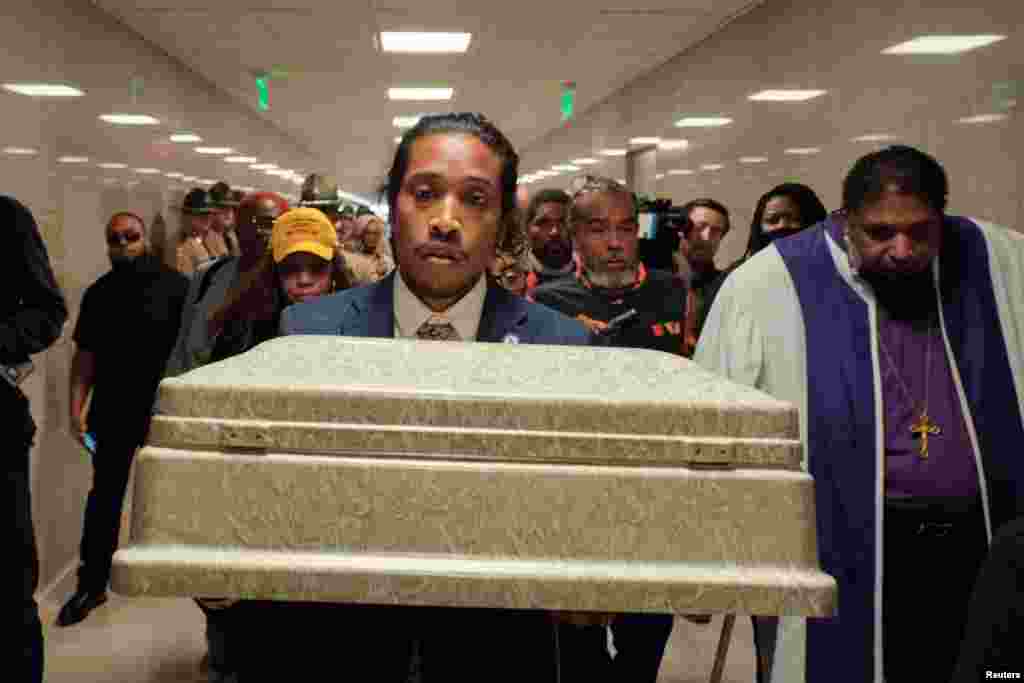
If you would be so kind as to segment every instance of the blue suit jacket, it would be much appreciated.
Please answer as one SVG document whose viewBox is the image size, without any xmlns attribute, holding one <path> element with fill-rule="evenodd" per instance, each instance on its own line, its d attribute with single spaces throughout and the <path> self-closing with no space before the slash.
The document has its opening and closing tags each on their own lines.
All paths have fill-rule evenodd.
<svg viewBox="0 0 1024 683">
<path fill-rule="evenodd" d="M 389 338 L 394 338 L 394 272 L 377 283 L 344 291 L 286 308 L 281 317 L 281 334 L 334 335 Z M 501 342 L 512 341 L 529 344 L 574 345 L 586 345 L 590 343 L 590 334 L 582 324 L 552 309 L 525 300 L 500 287 L 489 284 L 477 336 L 477 342 Z"/>
</svg>

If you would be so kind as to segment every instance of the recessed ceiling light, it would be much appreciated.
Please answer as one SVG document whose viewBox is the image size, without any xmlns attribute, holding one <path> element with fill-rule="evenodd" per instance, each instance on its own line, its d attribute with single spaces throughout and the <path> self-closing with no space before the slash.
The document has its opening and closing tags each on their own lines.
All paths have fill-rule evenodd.
<svg viewBox="0 0 1024 683">
<path fill-rule="evenodd" d="M 706 164 L 701 165 L 701 169 L 709 171 L 713 171 L 720 170 L 724 168 L 724 164 L 716 163 Z"/>
<path fill-rule="evenodd" d="M 957 123 L 968 124 L 974 124 L 991 123 L 1003 121 L 1009 118 L 1008 114 L 1002 113 L 995 113 L 991 114 L 984 114 L 961 118 L 957 120 Z"/>
<path fill-rule="evenodd" d="M 133 170 L 137 173 L 147 175 L 152 175 L 159 174 L 162 172 L 158 169 L 154 168 L 150 168 L 137 168 Z"/>
<path fill-rule="evenodd" d="M 380 32 L 380 46 L 384 52 L 429 54 L 464 53 L 468 50 L 472 37 L 471 33 L 430 32 Z"/>
<path fill-rule="evenodd" d="M 236 156 L 229 156 L 224 159 L 225 162 L 230 163 L 241 163 L 250 164 L 257 163 L 258 161 L 257 157 Z"/>
<path fill-rule="evenodd" d="M 226 155 L 233 154 L 235 150 L 229 147 L 197 147 L 193 150 L 199 154 L 214 155 Z"/>
<path fill-rule="evenodd" d="M 658 173 L 660 174 L 656 174 L 655 179 L 657 180 L 661 180 L 665 178 L 665 174 L 663 173 Z"/>
<path fill-rule="evenodd" d="M 165 177 L 172 179 L 182 179 L 185 177 L 184 174 L 177 172 L 170 172 L 165 174 Z"/>
<path fill-rule="evenodd" d="M 562 165 L 555 165 L 551 167 L 551 171 L 568 172 L 572 172 L 579 171 L 580 167 L 574 165 L 564 164 Z"/>
<path fill-rule="evenodd" d="M 820 153 L 821 149 L 817 147 L 807 147 L 805 148 L 789 148 L 784 150 L 784 154 L 797 155 L 812 155 Z"/>
<path fill-rule="evenodd" d="M 764 90 L 748 96 L 748 100 L 757 101 L 788 102 L 800 102 L 810 100 L 828 93 L 824 90 Z"/>
<path fill-rule="evenodd" d="M 732 123 L 733 119 L 726 117 L 685 117 L 676 121 L 674 125 L 678 127 L 719 127 L 728 125 Z"/>
<path fill-rule="evenodd" d="M 748 164 L 752 164 L 761 163 L 768 161 L 767 157 L 753 156 L 746 156 L 739 159 L 740 163 Z"/>
<path fill-rule="evenodd" d="M 397 87 L 388 89 L 388 99 L 395 101 L 447 101 L 452 99 L 454 93 L 454 89 L 449 87 Z"/>
<path fill-rule="evenodd" d="M 105 162 L 107 163 L 99 163 L 98 167 L 103 169 L 114 170 L 123 169 L 127 168 L 127 164 L 119 163 Z"/>
<path fill-rule="evenodd" d="M 662 140 L 658 145 L 658 149 L 664 151 L 682 150 L 687 148 L 689 145 L 688 141 L 684 139 L 676 139 L 672 140 Z"/>
<path fill-rule="evenodd" d="M 86 163 L 90 160 L 88 157 L 80 156 L 62 156 L 57 159 L 57 162 L 62 163 Z"/>
<path fill-rule="evenodd" d="M 694 171 L 690 169 L 673 169 L 668 171 L 668 175 L 690 175 L 694 174 Z"/>
<path fill-rule="evenodd" d="M 570 162 L 575 165 L 580 166 L 599 164 L 600 162 L 599 160 L 591 158 L 582 158 L 580 159 L 574 159 Z"/>
<path fill-rule="evenodd" d="M 169 139 L 171 142 L 180 143 L 198 143 L 204 141 L 199 135 L 192 133 L 177 133 L 171 135 Z"/>
<path fill-rule="evenodd" d="M 895 136 L 884 133 L 879 134 L 866 134 L 851 139 L 852 142 L 881 142 L 894 139 Z"/>
<path fill-rule="evenodd" d="M 393 126 L 401 129 L 410 128 L 416 125 L 423 115 L 405 116 L 397 116 L 393 118 Z"/>
<path fill-rule="evenodd" d="M 661 142 L 661 138 L 657 137 L 634 137 L 629 140 L 629 145 L 656 145 Z"/>
<path fill-rule="evenodd" d="M 38 150 L 33 148 L 21 147 L 6 147 L 2 150 L 4 154 L 19 156 L 32 156 L 38 154 Z"/>
<path fill-rule="evenodd" d="M 628 152 L 628 150 L 619 148 L 608 148 L 606 149 L 602 149 L 600 153 L 605 156 L 610 156 L 614 157 L 619 156 L 625 156 Z"/>
<path fill-rule="evenodd" d="M 920 37 L 883 49 L 882 54 L 895 54 L 899 55 L 918 54 L 932 55 L 951 54 L 959 54 L 996 43 L 1005 39 L 1006 35 L 929 35 Z"/>
<path fill-rule="evenodd" d="M 84 92 L 74 87 L 63 84 L 25 83 L 5 83 L 2 87 L 7 90 L 18 94 L 36 97 L 76 97 L 83 96 Z"/>
<path fill-rule="evenodd" d="M 156 125 L 161 122 L 152 116 L 141 114 L 118 114 L 104 114 L 99 116 L 100 119 L 108 123 L 119 125 Z"/>
</svg>

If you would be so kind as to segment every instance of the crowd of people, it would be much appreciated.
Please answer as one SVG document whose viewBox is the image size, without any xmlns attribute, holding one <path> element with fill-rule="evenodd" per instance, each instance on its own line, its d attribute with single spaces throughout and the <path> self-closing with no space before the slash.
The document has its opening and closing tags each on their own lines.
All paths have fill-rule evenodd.
<svg viewBox="0 0 1024 683">
<path fill-rule="evenodd" d="M 306 179 L 297 208 L 270 191 L 243 195 L 223 183 L 189 192 L 181 208 L 183 229 L 171 265 L 154 257 L 143 218 L 125 211 L 110 217 L 105 233 L 112 269 L 86 290 L 75 329 L 69 403 L 74 437 L 94 451 L 94 478 L 86 509 L 77 589 L 57 616 L 62 627 L 79 623 L 104 602 L 130 464 L 147 431 L 159 380 L 236 355 L 280 334 L 308 334 L 645 348 L 685 357 L 733 381 L 756 387 L 798 406 L 806 469 L 815 477 L 818 551 L 822 567 L 839 583 L 838 610 L 833 618 L 754 618 L 758 682 L 977 681 L 988 671 L 1022 671 L 1024 632 L 1024 462 L 1017 453 L 1024 433 L 1024 235 L 946 213 L 949 182 L 940 163 L 913 147 L 890 147 L 861 158 L 845 177 L 842 206 L 830 214 L 811 188 L 790 182 L 768 190 L 757 202 L 746 252 L 738 262 L 720 269 L 715 258 L 733 218 L 723 202 L 701 197 L 681 206 L 670 270 L 652 267 L 641 260 L 638 198 L 617 180 L 586 175 L 567 191 L 545 188 L 524 199 L 517 191 L 518 155 L 501 131 L 477 113 L 424 116 L 400 141 L 385 185 L 389 220 L 344 205 L 333 177 L 317 173 Z M 507 680 L 655 682 L 673 624 L 673 615 L 559 613 L 284 603 L 202 597 L 212 680 L 250 681 L 307 675 L 341 666 L 383 681 L 479 680 L 497 665 Z M 68 314 L 34 222 L 24 206 L 4 198 L 0 210 L 19 242 L 20 263 L 1 294 L 0 360 L 12 377 L 1 384 L 6 414 L 20 416 L 9 479 L 22 544 L 24 657 L 41 681 L 42 651 L 34 593 L 38 573 L 28 497 L 27 460 L 34 428 L 14 370 L 53 342 Z M 124 325 L 135 331 L 132 364 L 124 364 Z M 691 622 L 707 625 L 709 615 L 689 614 Z"/>
</svg>

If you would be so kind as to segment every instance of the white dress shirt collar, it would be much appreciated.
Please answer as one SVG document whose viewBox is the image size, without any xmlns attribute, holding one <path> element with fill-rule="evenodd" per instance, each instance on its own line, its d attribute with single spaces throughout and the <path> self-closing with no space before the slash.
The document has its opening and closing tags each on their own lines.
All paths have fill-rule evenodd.
<svg viewBox="0 0 1024 683">
<path fill-rule="evenodd" d="M 409 288 L 405 282 L 399 268 L 394 279 L 394 313 L 396 338 L 415 338 L 419 328 L 431 318 L 442 318 L 453 326 L 463 341 L 476 341 L 487 290 L 486 276 L 482 274 L 472 289 L 446 311 L 441 313 L 434 312 L 421 301 Z"/>
</svg>

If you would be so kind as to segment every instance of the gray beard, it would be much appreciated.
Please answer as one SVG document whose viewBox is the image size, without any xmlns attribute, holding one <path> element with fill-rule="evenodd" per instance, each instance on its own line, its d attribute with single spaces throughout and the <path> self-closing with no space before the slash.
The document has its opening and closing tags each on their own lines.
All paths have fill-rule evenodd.
<svg viewBox="0 0 1024 683">
<path fill-rule="evenodd" d="M 636 281 L 638 274 L 638 268 L 621 272 L 597 272 L 584 268 L 587 279 L 590 283 L 597 287 L 607 289 L 623 289 L 633 285 Z"/>
</svg>

